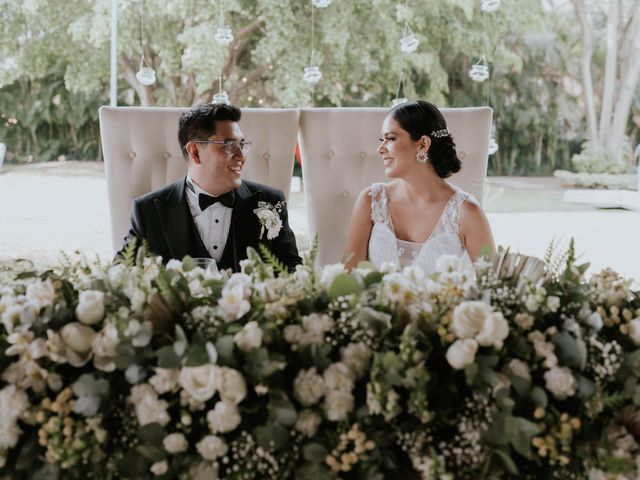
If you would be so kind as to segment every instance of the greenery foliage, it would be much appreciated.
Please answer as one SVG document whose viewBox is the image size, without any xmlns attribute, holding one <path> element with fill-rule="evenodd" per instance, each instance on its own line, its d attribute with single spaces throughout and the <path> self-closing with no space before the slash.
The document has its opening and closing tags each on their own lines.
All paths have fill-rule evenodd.
<svg viewBox="0 0 640 480">
<path fill-rule="evenodd" d="M 314 90 L 302 80 L 302 70 L 310 62 L 310 3 L 296 0 L 220 0 L 236 40 L 227 48 L 218 48 L 213 37 L 218 24 L 218 3 L 201 0 L 146 0 L 143 41 L 146 57 L 157 73 L 158 83 L 145 88 L 134 80 L 141 56 L 140 1 L 119 0 L 119 104 L 130 105 L 186 106 L 209 101 L 218 88 L 219 71 L 232 101 L 243 107 L 366 106 L 388 106 L 395 95 L 401 69 L 405 70 L 404 97 L 428 99 L 440 106 L 457 107 L 490 104 L 495 110 L 498 151 L 490 160 L 490 171 L 495 174 L 548 173 L 558 168 L 569 168 L 571 155 L 580 149 L 584 122 L 574 85 L 579 77 L 577 30 L 569 4 L 553 10 L 547 2 L 504 3 L 495 13 L 483 14 L 475 0 L 400 2 L 396 0 L 364 0 L 334 1 L 328 8 L 315 10 L 316 50 L 323 77 Z M 108 103 L 110 28 L 110 0 L 82 1 L 31 0 L 24 2 L 1 0 L 0 81 L 0 140 L 8 145 L 8 161 L 51 160 L 64 153 L 67 157 L 93 159 L 99 156 L 97 106 Z M 490 83 L 476 84 L 466 74 L 484 51 L 483 24 L 488 28 L 487 52 L 492 74 Z M 402 54 L 398 46 L 407 19 L 421 43 L 416 53 Z"/>
</svg>

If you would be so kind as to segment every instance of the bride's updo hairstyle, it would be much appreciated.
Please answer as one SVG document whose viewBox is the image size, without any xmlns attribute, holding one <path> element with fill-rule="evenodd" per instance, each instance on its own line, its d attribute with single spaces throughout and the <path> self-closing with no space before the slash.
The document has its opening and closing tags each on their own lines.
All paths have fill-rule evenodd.
<svg viewBox="0 0 640 480">
<path fill-rule="evenodd" d="M 418 100 L 400 104 L 391 109 L 389 113 L 402 128 L 408 132 L 413 141 L 418 141 L 424 134 L 432 140 L 428 152 L 429 158 L 437 175 L 442 178 L 446 178 L 460 170 L 462 163 L 458 157 L 453 139 L 447 128 L 446 121 L 437 107 L 430 103 L 422 100 Z"/>
</svg>

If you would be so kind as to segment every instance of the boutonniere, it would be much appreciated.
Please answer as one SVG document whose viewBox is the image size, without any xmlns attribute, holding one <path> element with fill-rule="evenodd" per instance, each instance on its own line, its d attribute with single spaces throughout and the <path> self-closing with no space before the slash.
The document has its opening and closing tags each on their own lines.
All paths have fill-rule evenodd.
<svg viewBox="0 0 640 480">
<path fill-rule="evenodd" d="M 271 240 L 277 237 L 282 227 L 282 221 L 280 217 L 280 211 L 285 207 L 285 202 L 281 201 L 276 204 L 275 205 L 267 202 L 260 201 L 258 204 L 258 208 L 254 209 L 253 211 L 257 216 L 261 226 L 260 239 L 262 239 L 265 229 L 267 230 L 267 239 Z"/>
</svg>

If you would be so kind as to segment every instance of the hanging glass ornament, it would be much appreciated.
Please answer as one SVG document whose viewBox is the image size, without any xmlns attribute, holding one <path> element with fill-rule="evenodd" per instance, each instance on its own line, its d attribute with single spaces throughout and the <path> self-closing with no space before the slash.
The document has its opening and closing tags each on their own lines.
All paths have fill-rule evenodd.
<svg viewBox="0 0 640 480">
<path fill-rule="evenodd" d="M 420 42 L 413 32 L 407 21 L 405 24 L 405 29 L 404 36 L 400 40 L 401 51 L 405 53 L 410 53 L 415 51 L 418 47 Z"/>
<path fill-rule="evenodd" d="M 325 8 L 329 6 L 330 5 L 332 0 L 312 0 L 313 5 L 318 8 Z"/>
<path fill-rule="evenodd" d="M 140 84 L 147 86 L 152 85 L 156 80 L 156 71 L 149 66 L 143 54 L 141 60 L 139 69 L 136 74 L 136 78 Z"/>
<path fill-rule="evenodd" d="M 489 66 L 488 68 L 486 57 L 483 55 L 481 59 L 475 64 L 474 64 L 469 72 L 469 75 L 473 81 L 479 82 L 483 82 L 489 78 Z"/>
<path fill-rule="evenodd" d="M 215 104 L 230 104 L 229 97 L 226 91 L 220 91 L 214 95 L 213 98 L 212 103 Z"/>
<path fill-rule="evenodd" d="M 495 153 L 499 150 L 499 146 L 494 137 L 492 136 L 489 141 L 488 149 L 488 153 L 489 155 L 493 155 Z"/>
<path fill-rule="evenodd" d="M 501 3 L 501 0 L 483 0 L 481 6 L 481 10 L 488 13 L 492 12 L 498 9 Z"/>
<path fill-rule="evenodd" d="M 311 85 L 314 85 L 318 83 L 322 77 L 322 74 L 318 66 L 310 66 L 304 68 L 304 73 L 303 77 L 304 81 Z"/>
<path fill-rule="evenodd" d="M 391 104 L 391 107 L 394 107 L 403 103 L 405 103 L 409 100 L 407 98 L 403 97 L 398 97 L 393 100 Z"/>
<path fill-rule="evenodd" d="M 230 44 L 233 40 L 233 35 L 230 28 L 223 27 L 219 27 L 214 37 L 217 43 L 222 46 L 226 46 Z"/>
</svg>

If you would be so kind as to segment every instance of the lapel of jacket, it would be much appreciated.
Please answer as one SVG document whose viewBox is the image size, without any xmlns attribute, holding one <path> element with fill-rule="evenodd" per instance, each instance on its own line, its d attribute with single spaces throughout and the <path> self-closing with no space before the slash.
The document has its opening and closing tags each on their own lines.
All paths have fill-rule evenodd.
<svg viewBox="0 0 640 480">
<path fill-rule="evenodd" d="M 186 255 L 190 255 L 196 257 L 210 257 L 195 227 L 185 196 L 185 178 L 172 184 L 170 189 L 165 199 L 156 199 L 155 204 L 164 236 L 170 253 L 172 258 L 181 259 Z"/>
<path fill-rule="evenodd" d="M 249 246 L 256 246 L 258 239 L 260 226 L 257 217 L 253 212 L 262 196 L 262 190 L 251 191 L 243 181 L 241 186 L 235 190 L 235 200 L 229 233 L 223 254 L 220 261 L 220 268 L 233 268 L 235 272 L 240 270 L 239 262 L 246 257 L 246 248 Z"/>
</svg>

